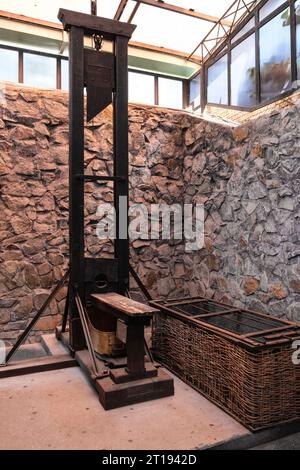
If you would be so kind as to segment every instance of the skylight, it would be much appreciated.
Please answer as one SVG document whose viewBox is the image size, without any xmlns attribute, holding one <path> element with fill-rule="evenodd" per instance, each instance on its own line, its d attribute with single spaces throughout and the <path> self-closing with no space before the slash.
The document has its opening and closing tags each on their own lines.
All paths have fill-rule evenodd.
<svg viewBox="0 0 300 470">
<path fill-rule="evenodd" d="M 155 2 L 149 1 L 154 5 L 150 6 L 148 1 L 141 1 L 129 0 L 123 3 L 125 7 L 120 20 L 125 21 L 131 20 L 137 27 L 132 39 L 134 41 L 181 52 L 189 55 L 208 33 L 217 21 L 232 4 L 234 0 L 220 0 L 216 1 L 200 0 L 167 0 L 163 2 L 157 2 L 159 6 L 155 6 Z M 91 0 L 0 0 L 0 9 L 13 13 L 26 16 L 58 23 L 57 16 L 58 8 L 65 8 L 90 14 Z M 98 16 L 103 16 L 109 18 L 114 18 L 121 0 L 98 0 Z M 169 5 L 186 9 L 192 16 L 168 10 Z M 194 17 L 201 13 L 205 18 Z"/>
</svg>

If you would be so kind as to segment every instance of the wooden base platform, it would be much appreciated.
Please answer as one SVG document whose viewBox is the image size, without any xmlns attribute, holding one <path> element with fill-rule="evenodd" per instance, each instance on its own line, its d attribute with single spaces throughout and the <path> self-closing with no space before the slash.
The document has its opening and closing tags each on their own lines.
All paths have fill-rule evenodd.
<svg viewBox="0 0 300 470">
<path fill-rule="evenodd" d="M 133 374 L 129 373 L 127 367 L 123 367 L 115 369 L 112 369 L 109 374 L 112 380 L 117 384 L 126 382 L 140 379 L 141 377 L 142 376 L 137 376 Z M 157 369 L 152 363 L 148 363 L 146 364 L 145 365 L 145 370 L 143 378 L 149 378 L 156 377 L 157 375 Z"/>
<path fill-rule="evenodd" d="M 108 410 L 124 406 L 170 396 L 174 395 L 174 383 L 172 377 L 162 369 L 158 369 L 156 377 L 146 378 L 123 383 L 115 383 L 111 377 L 107 377 L 100 380 L 95 381 L 96 388 L 99 394 L 99 400 L 105 410 Z"/>
<path fill-rule="evenodd" d="M 108 410 L 124 406 L 174 395 L 174 379 L 161 367 L 156 368 L 150 363 L 145 364 L 148 377 L 135 380 L 128 376 L 128 381 L 125 382 L 126 376 L 126 370 L 124 367 L 108 369 L 105 362 L 97 358 L 98 376 L 93 372 L 90 356 L 88 350 L 83 350 L 75 352 L 74 358 L 81 367 L 90 382 L 95 388 L 99 395 L 99 400 L 104 409 Z M 60 329 L 56 329 L 56 335 L 68 348 L 68 333 L 61 333 Z"/>
</svg>

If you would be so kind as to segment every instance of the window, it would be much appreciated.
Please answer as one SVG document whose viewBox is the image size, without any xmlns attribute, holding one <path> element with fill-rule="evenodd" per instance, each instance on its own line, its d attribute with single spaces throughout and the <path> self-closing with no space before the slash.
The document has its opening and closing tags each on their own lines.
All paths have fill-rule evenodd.
<svg viewBox="0 0 300 470">
<path fill-rule="evenodd" d="M 64 59 L 62 59 L 61 62 L 61 89 L 64 90 L 68 90 L 69 88 L 69 61 Z"/>
<path fill-rule="evenodd" d="M 194 106 L 194 108 L 198 108 L 200 106 L 201 102 L 200 85 L 201 87 L 201 76 L 202 75 L 198 74 L 189 82 L 189 104 Z"/>
<path fill-rule="evenodd" d="M 227 72 L 228 58 L 227 54 L 226 54 L 216 62 L 208 68 L 208 86 L 207 95 L 209 103 L 220 104 L 228 104 L 228 76 Z"/>
<path fill-rule="evenodd" d="M 199 36 L 204 36 L 210 31 L 212 26 L 210 22 L 202 21 L 197 18 L 180 14 L 160 8 L 154 8 L 150 5 L 146 5 L 141 3 L 134 17 L 134 24 L 138 25 L 132 36 L 133 41 L 151 44 L 160 47 L 168 48 L 182 52 L 191 51 L 196 48 L 199 41 Z M 131 12 L 137 2 L 131 1 Z M 101 1 L 98 1 L 99 7 L 99 16 L 101 11 Z M 186 8 L 189 8 L 189 1 L 185 0 Z M 127 20 L 122 15 L 121 21 Z M 173 3 L 169 0 L 165 3 Z M 208 3 L 202 0 L 200 3 Z"/>
<path fill-rule="evenodd" d="M 260 9 L 259 13 L 259 17 L 260 21 L 267 17 L 270 14 L 278 8 L 284 3 L 284 0 L 270 0 Z"/>
<path fill-rule="evenodd" d="M 154 80 L 155 80 L 153 75 L 148 75 L 140 73 L 129 72 L 129 102 L 134 102 L 147 104 L 154 105 L 155 103 L 155 91 Z"/>
<path fill-rule="evenodd" d="M 240 31 L 233 37 L 232 42 L 235 42 L 243 36 L 249 31 L 253 28 L 255 27 L 255 19 L 253 16 Z"/>
<path fill-rule="evenodd" d="M 158 78 L 159 102 L 160 106 L 182 109 L 183 105 L 183 84 L 181 80 L 170 79 L 161 77 Z"/>
<path fill-rule="evenodd" d="M 263 101 L 286 91 L 291 87 L 291 60 L 290 55 L 291 51 L 290 36 L 290 27 L 289 23 L 286 19 L 289 14 L 289 8 L 278 15 L 264 26 L 260 28 L 260 66 L 261 88 L 261 100 Z"/>
<path fill-rule="evenodd" d="M 5 49 L 1 48 L 0 51 L 0 80 L 18 82 L 18 52 L 14 50 Z"/>
<path fill-rule="evenodd" d="M 228 59 L 225 55 L 220 58 L 220 53 L 217 48 L 209 58 L 209 62 L 203 67 L 207 77 L 207 100 L 208 104 L 223 105 L 228 105 L 227 82 L 230 76 L 230 105 L 248 108 L 260 104 L 264 105 L 271 99 L 280 99 L 280 95 L 293 91 L 292 82 L 293 80 L 296 88 L 300 88 L 300 0 L 271 0 L 259 2 L 239 32 L 230 34 L 219 47 L 223 50 L 227 45 Z M 295 7 L 295 23 L 291 20 L 292 8 Z M 225 72 L 230 59 L 230 73 Z M 257 13 L 260 21 L 256 21 Z M 256 80 L 259 74 L 258 83 Z"/>
<path fill-rule="evenodd" d="M 52 57 L 48 57 L 40 55 L 28 53 L 24 53 L 24 83 L 31 86 L 47 88 L 56 88 L 56 59 Z"/>
<path fill-rule="evenodd" d="M 296 52 L 297 70 L 297 75 L 298 81 L 300 78 L 300 0 L 299 0 L 295 3 L 296 15 Z"/>
<path fill-rule="evenodd" d="M 255 60 L 255 35 L 253 34 L 233 49 L 232 48 L 231 65 L 231 104 L 237 106 L 252 106 L 256 104 Z"/>
</svg>

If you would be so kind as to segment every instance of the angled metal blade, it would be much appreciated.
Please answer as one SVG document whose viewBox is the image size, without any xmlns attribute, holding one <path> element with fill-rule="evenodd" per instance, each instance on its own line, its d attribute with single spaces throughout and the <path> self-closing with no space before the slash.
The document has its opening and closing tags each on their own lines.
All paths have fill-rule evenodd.
<svg viewBox="0 0 300 470">
<path fill-rule="evenodd" d="M 85 51 L 84 62 L 85 83 L 87 90 L 87 120 L 89 121 L 108 106 L 108 105 L 112 103 L 112 94 L 114 87 L 115 80 L 114 77 L 114 55 L 110 53 L 86 49 Z"/>
</svg>

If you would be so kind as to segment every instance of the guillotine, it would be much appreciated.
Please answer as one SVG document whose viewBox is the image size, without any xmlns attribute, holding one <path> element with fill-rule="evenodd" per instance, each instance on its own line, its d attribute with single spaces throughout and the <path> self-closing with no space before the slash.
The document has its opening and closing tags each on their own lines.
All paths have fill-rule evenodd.
<svg viewBox="0 0 300 470">
<path fill-rule="evenodd" d="M 93 382 L 98 391 L 101 404 L 107 409 L 174 394 L 173 380 L 166 372 L 151 361 L 145 363 L 145 351 L 144 328 L 149 322 L 156 309 L 147 305 L 136 302 L 129 298 L 129 271 L 128 206 L 128 42 L 136 26 L 131 24 L 62 9 L 57 16 L 70 36 L 69 129 L 69 245 L 70 267 L 68 296 L 62 330 L 57 336 L 65 340 L 66 319 L 69 314 L 68 347 Z M 86 181 L 113 181 L 114 204 L 116 217 L 116 238 L 114 242 L 114 257 L 110 259 L 85 257 L 84 242 L 84 186 Z M 86 121 L 88 122 L 112 103 L 113 111 L 113 176 L 84 175 L 84 134 L 85 112 L 84 88 L 86 88 Z M 92 312 L 95 319 L 103 320 L 123 330 L 123 340 L 126 345 L 126 358 L 116 363 L 107 369 L 95 355 L 89 328 L 89 316 Z M 105 39 L 113 42 L 113 52 L 103 52 L 102 43 Z M 94 49 L 84 47 L 84 37 L 91 37 L 94 43 Z"/>
<path fill-rule="evenodd" d="M 92 293 L 103 292 L 102 287 L 105 283 L 107 291 L 113 290 L 124 296 L 129 289 L 129 243 L 127 235 L 128 193 L 128 144 L 127 53 L 128 41 L 136 26 L 99 17 L 61 9 L 58 16 L 65 30 L 69 32 L 69 152 L 69 212 L 70 268 L 69 291 L 70 313 L 69 323 L 70 337 L 70 345 L 75 351 L 84 347 L 85 340 L 79 315 L 74 312 L 74 289 L 78 293 L 84 305 L 92 300 L 88 297 Z M 114 186 L 114 203 L 116 214 L 116 233 L 123 232 L 123 237 L 117 236 L 114 243 L 114 259 L 86 258 L 84 254 L 84 186 L 86 181 L 112 181 Z M 84 123 L 85 119 L 84 98 L 84 88 L 86 88 L 87 102 L 86 119 L 87 123 L 113 102 L 114 171 L 112 176 L 92 176 L 84 174 Z M 113 41 L 113 53 L 101 51 L 102 40 Z M 84 40 L 86 36 L 93 37 L 94 49 L 84 48 Z M 123 227 L 118 226 L 120 209 L 124 212 Z M 119 205 L 120 200 L 124 203 L 121 209 Z"/>
<path fill-rule="evenodd" d="M 147 291 L 129 263 L 128 214 L 128 42 L 134 30 L 134 25 L 96 16 L 95 2 L 92 2 L 92 15 L 60 9 L 58 15 L 65 31 L 69 32 L 69 269 L 22 333 L 6 356 L 6 362 L 0 372 L 0 377 L 5 377 L 80 365 L 98 392 L 100 401 L 105 409 L 109 409 L 172 395 L 174 391 L 173 379 L 154 361 L 144 338 L 144 329 L 158 309 L 132 300 L 129 293 L 129 274 L 131 273 L 146 295 Z M 84 189 L 86 181 L 113 181 L 116 233 L 113 258 L 94 258 L 85 256 L 84 223 Z M 71 358 L 64 356 L 23 365 L 17 364 L 8 364 L 59 290 L 68 281 L 68 290 L 62 324 L 56 331 L 56 335 L 69 349 Z M 84 125 L 112 103 L 113 110 L 113 175 L 86 175 L 84 169 Z M 96 354 L 91 334 L 91 314 L 104 330 L 107 325 L 117 331 L 126 352 L 118 359 L 100 357 Z M 102 51 L 102 45 L 105 40 L 112 42 L 112 52 Z M 92 39 L 94 48 L 84 48 L 84 40 L 87 36 Z"/>
</svg>

